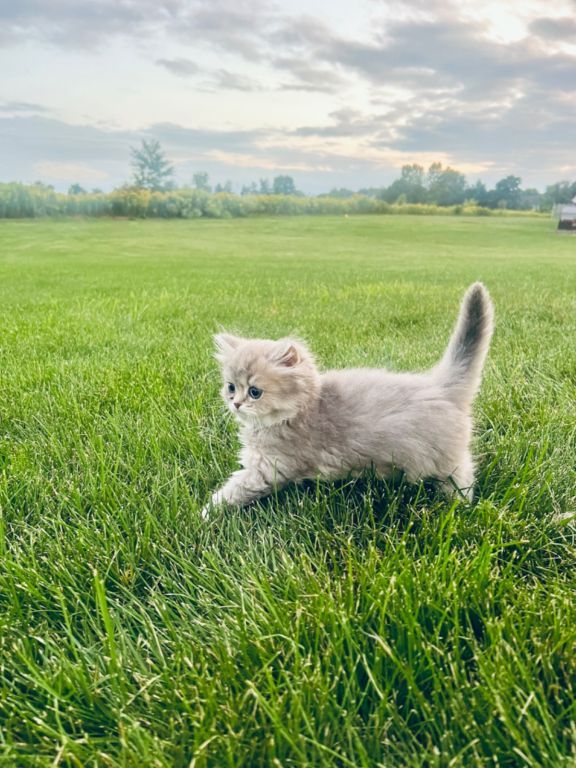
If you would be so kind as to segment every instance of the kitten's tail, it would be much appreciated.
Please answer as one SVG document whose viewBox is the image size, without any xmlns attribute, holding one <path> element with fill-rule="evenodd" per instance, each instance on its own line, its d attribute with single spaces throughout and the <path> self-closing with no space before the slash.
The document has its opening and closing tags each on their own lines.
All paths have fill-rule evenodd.
<svg viewBox="0 0 576 768">
<path fill-rule="evenodd" d="M 463 299 L 458 320 L 443 358 L 433 371 L 443 385 L 451 390 L 459 404 L 466 405 L 471 402 L 480 384 L 482 370 L 493 332 L 493 305 L 487 289 L 478 281 L 469 287 Z"/>
</svg>

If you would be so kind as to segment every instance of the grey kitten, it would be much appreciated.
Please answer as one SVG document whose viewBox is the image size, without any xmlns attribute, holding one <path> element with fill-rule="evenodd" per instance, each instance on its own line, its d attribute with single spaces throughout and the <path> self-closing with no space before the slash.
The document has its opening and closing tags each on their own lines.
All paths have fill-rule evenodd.
<svg viewBox="0 0 576 768">
<path fill-rule="evenodd" d="M 221 365 L 224 382 L 222 397 L 239 422 L 242 447 L 239 460 L 244 468 L 235 472 L 213 496 L 203 513 L 205 517 L 212 505 L 245 505 L 288 483 L 316 478 L 335 479 L 358 474 L 369 466 L 386 478 L 396 469 L 403 470 L 409 482 L 434 478 L 447 493 L 458 491 L 471 500 L 475 470 L 469 448 L 472 427 L 471 404 L 477 390 L 493 330 L 493 305 L 484 285 L 476 282 L 466 292 L 455 329 L 442 360 L 426 373 L 394 373 L 381 369 L 349 369 L 320 372 L 309 349 L 300 341 L 287 338 L 278 340 L 248 340 L 225 333 L 215 335 L 216 357 Z"/>
</svg>

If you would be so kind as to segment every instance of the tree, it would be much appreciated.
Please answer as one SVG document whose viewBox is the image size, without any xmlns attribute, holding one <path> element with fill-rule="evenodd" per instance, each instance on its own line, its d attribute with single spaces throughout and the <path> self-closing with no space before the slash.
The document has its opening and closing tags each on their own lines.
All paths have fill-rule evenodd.
<svg viewBox="0 0 576 768">
<path fill-rule="evenodd" d="M 408 164 L 401 167 L 401 182 L 404 188 L 403 192 L 406 196 L 407 203 L 421 203 L 425 202 L 426 198 L 425 179 L 424 168 L 417 164 Z"/>
<path fill-rule="evenodd" d="M 407 190 L 406 183 L 401 179 L 397 179 L 388 187 L 382 190 L 381 198 L 385 201 L 391 203 L 401 203 L 403 201 L 407 202 Z"/>
<path fill-rule="evenodd" d="M 571 202 L 576 195 L 576 182 L 562 181 L 548 186 L 547 187 L 542 199 L 542 204 L 545 209 L 550 209 L 557 204 L 563 204 Z"/>
<path fill-rule="evenodd" d="M 543 196 L 536 188 L 529 188 L 527 189 L 520 190 L 519 201 L 519 207 L 523 210 L 539 210 L 541 206 Z"/>
<path fill-rule="evenodd" d="M 258 194 L 263 195 L 268 195 L 272 194 L 270 183 L 267 179 L 260 179 L 259 183 L 259 187 Z"/>
<path fill-rule="evenodd" d="M 68 195 L 82 195 L 87 194 L 87 190 L 83 188 L 80 184 L 76 183 L 72 185 L 71 185 L 68 190 Z"/>
<path fill-rule="evenodd" d="M 258 194 L 259 190 L 258 184 L 255 182 L 251 182 L 250 185 L 243 185 L 241 189 L 241 195 L 254 195 Z"/>
<path fill-rule="evenodd" d="M 175 188 L 172 179 L 175 170 L 166 158 L 159 141 L 155 140 L 143 140 L 140 149 L 131 148 L 134 186 L 155 191 L 165 191 Z"/>
<path fill-rule="evenodd" d="M 324 196 L 336 198 L 341 199 L 346 199 L 350 198 L 354 196 L 354 191 L 347 188 L 334 188 Z"/>
<path fill-rule="evenodd" d="M 485 185 L 482 181 L 478 180 L 473 186 L 469 187 L 465 190 L 465 199 L 474 201 L 478 206 L 485 206 L 489 203 L 488 192 Z"/>
<path fill-rule="evenodd" d="M 358 190 L 358 194 L 379 199 L 385 199 L 384 194 L 385 196 L 386 188 L 384 187 L 369 187 L 365 188 L 361 188 Z"/>
<path fill-rule="evenodd" d="M 464 174 L 449 167 L 443 168 L 440 163 L 435 163 L 430 166 L 428 173 L 428 196 L 430 201 L 442 206 L 449 206 L 463 203 L 465 198 L 466 186 L 466 179 Z"/>
<path fill-rule="evenodd" d="M 430 165 L 427 174 L 426 185 L 429 190 L 434 188 L 438 183 L 443 170 L 441 162 L 435 162 Z"/>
<path fill-rule="evenodd" d="M 421 203 L 426 201 L 426 190 L 424 184 L 424 171 L 423 167 L 417 164 L 407 164 L 402 166 L 400 178 L 395 180 L 388 188 L 382 192 L 382 199 L 391 202 L 396 202 Z"/>
<path fill-rule="evenodd" d="M 521 177 L 510 175 L 497 182 L 494 189 L 491 193 L 495 207 L 515 209 L 519 208 L 520 202 L 520 193 Z"/>
<path fill-rule="evenodd" d="M 217 183 L 214 189 L 214 193 L 225 193 L 232 194 L 232 183 L 229 179 L 223 184 Z"/>
<path fill-rule="evenodd" d="M 401 179 L 410 186 L 415 187 L 424 187 L 424 168 L 418 164 L 407 164 L 402 166 L 401 173 Z"/>
<path fill-rule="evenodd" d="M 197 172 L 193 174 L 193 185 L 197 190 L 209 193 L 212 191 L 212 188 L 209 181 L 209 174 L 206 172 Z"/>
<path fill-rule="evenodd" d="M 437 162 L 430 165 L 426 176 L 427 200 L 431 203 L 442 206 L 447 206 L 463 203 L 466 196 L 466 179 L 463 173 L 449 167 L 443 167 L 441 163 Z"/>
<path fill-rule="evenodd" d="M 281 175 L 274 178 L 273 183 L 273 194 L 280 195 L 292 195 L 296 194 L 296 189 L 292 176 L 285 176 Z"/>
</svg>

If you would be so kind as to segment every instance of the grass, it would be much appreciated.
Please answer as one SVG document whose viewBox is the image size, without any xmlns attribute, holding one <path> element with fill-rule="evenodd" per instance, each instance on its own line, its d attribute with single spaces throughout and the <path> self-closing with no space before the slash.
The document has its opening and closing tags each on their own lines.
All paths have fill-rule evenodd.
<svg viewBox="0 0 576 768">
<path fill-rule="evenodd" d="M 566 514 L 576 509 L 576 240 L 557 236 L 547 220 L 375 217 L 367 218 L 166 222 L 94 221 L 0 222 L 0 766 L 383 766 L 576 766 L 576 527 Z M 325 366 L 378 365 L 419 370 L 435 362 L 444 348 L 464 288 L 477 278 L 486 281 L 497 307 L 497 330 L 476 409 L 477 498 L 473 504 L 449 503 L 429 488 L 387 484 L 368 476 L 354 483 L 316 484 L 291 489 L 248 510 L 229 510 L 202 524 L 198 513 L 209 492 L 235 465 L 236 436 L 220 405 L 210 337 L 218 323 L 236 331 L 273 337 L 296 331 L 307 338 Z"/>
</svg>

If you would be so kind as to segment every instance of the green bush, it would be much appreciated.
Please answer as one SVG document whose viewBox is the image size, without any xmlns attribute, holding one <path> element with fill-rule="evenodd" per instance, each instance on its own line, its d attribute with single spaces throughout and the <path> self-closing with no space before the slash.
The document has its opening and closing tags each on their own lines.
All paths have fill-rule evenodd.
<svg viewBox="0 0 576 768">
<path fill-rule="evenodd" d="M 149 218 L 176 218 L 187 219 L 204 217 L 220 219 L 254 216 L 272 216 L 385 214 L 432 215 L 506 216 L 513 215 L 533 216 L 544 215 L 528 211 L 515 211 L 507 209 L 487 209 L 470 202 L 454 206 L 442 206 L 401 202 L 389 203 L 372 196 L 357 194 L 345 198 L 328 196 L 310 197 L 291 195 L 237 195 L 226 192 L 212 193 L 190 188 L 181 188 L 165 192 L 157 192 L 126 185 L 109 193 L 67 194 L 55 192 L 51 187 L 40 184 L 28 185 L 10 183 L 0 185 L 0 218 L 27 218 L 67 216 Z"/>
</svg>

